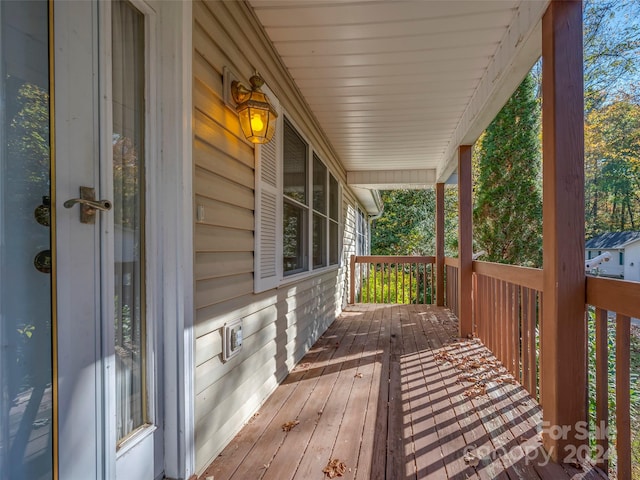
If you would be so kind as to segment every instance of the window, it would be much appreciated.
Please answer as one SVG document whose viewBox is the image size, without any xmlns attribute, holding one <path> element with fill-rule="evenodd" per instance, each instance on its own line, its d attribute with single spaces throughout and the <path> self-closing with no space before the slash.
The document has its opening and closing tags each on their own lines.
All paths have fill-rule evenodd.
<svg viewBox="0 0 640 480">
<path fill-rule="evenodd" d="M 619 251 L 619 265 L 624 265 L 624 251 Z"/>
<path fill-rule="evenodd" d="M 340 252 L 341 192 L 339 182 L 321 156 L 301 134 L 280 108 L 277 98 L 273 97 L 275 107 L 279 113 L 276 135 L 271 143 L 255 146 L 255 219 L 254 250 L 254 292 L 259 293 L 276 287 L 287 277 L 329 267 L 340 263 Z M 272 94 L 265 85 L 270 98 Z"/>
<path fill-rule="evenodd" d="M 317 154 L 311 150 L 308 144 L 285 117 L 283 133 L 283 270 L 284 276 L 339 263 L 339 184 Z M 311 195 L 308 194 L 308 183 L 311 183 Z M 311 254 L 311 265 L 308 264 L 309 250 Z M 311 228 L 309 233 L 309 221 Z"/>
<path fill-rule="evenodd" d="M 328 189 L 327 180 L 327 168 L 319 159 L 315 153 L 313 156 L 313 214 L 314 218 L 313 225 L 313 268 L 319 268 L 327 265 L 327 232 L 326 228 L 327 224 L 327 193 Z"/>
<path fill-rule="evenodd" d="M 364 213 L 359 209 L 358 209 L 356 213 L 356 255 L 367 255 L 368 251 L 367 226 L 367 221 Z"/>
<path fill-rule="evenodd" d="M 592 251 L 590 250 L 586 253 L 588 253 L 588 260 L 592 259 Z"/>
<path fill-rule="evenodd" d="M 308 145 L 285 118 L 284 127 L 283 158 L 283 269 L 285 275 L 301 272 L 307 269 L 307 226 L 309 211 L 307 189 L 307 169 Z"/>
<path fill-rule="evenodd" d="M 333 175 L 329 175 L 329 202 L 330 206 L 329 211 L 329 229 L 330 247 L 329 260 L 331 265 L 339 264 L 339 221 L 340 195 L 338 182 Z"/>
</svg>

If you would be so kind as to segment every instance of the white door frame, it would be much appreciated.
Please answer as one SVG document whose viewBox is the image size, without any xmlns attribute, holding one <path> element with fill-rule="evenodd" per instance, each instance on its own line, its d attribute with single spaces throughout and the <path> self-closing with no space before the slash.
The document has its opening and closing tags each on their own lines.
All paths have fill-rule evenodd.
<svg viewBox="0 0 640 480">
<path fill-rule="evenodd" d="M 164 229 L 162 241 L 164 246 L 162 254 L 164 267 L 163 288 L 164 346 L 165 476 L 174 479 L 187 479 L 195 473 L 195 387 L 194 284 L 193 266 L 194 262 L 193 179 L 192 144 L 193 140 L 192 117 L 192 34 L 193 28 L 192 1 L 158 1 L 161 61 L 160 62 L 159 98 L 163 99 L 160 127 L 162 140 L 161 175 L 158 184 L 161 190 L 162 211 L 168 228 Z"/>
<path fill-rule="evenodd" d="M 162 410 L 162 362 L 161 333 L 162 321 L 160 289 L 162 266 L 156 259 L 163 258 L 158 248 L 164 220 L 159 210 L 162 206 L 157 179 L 159 168 L 159 133 L 157 127 L 160 108 L 157 92 L 158 48 L 157 11 L 145 0 L 126 0 L 144 16 L 144 36 L 145 114 L 144 151 L 145 238 L 143 271 L 145 280 L 145 358 L 147 407 L 146 418 L 151 423 L 137 430 L 114 452 L 117 441 L 115 421 L 117 415 L 115 398 L 116 386 L 116 371 L 114 317 L 114 231 L 113 215 L 105 215 L 101 218 L 102 262 L 101 276 L 102 314 L 102 346 L 105 375 L 105 391 L 104 402 L 107 421 L 105 427 L 106 478 L 114 478 L 118 480 L 151 480 L 162 475 L 164 471 L 162 436 L 163 425 Z M 101 137 L 100 154 L 100 167 L 101 191 L 109 196 L 113 190 L 113 162 L 112 21 L 112 2 L 98 2 L 99 34 L 99 66 L 100 130 Z M 158 459 L 153 453 L 159 449 Z"/>
<path fill-rule="evenodd" d="M 165 404 L 156 411 L 164 413 L 164 460 L 164 473 L 167 478 L 188 479 L 195 471 L 194 420 L 193 249 L 192 148 L 192 7 L 189 1 L 154 1 L 153 6 L 157 13 L 158 47 L 157 83 L 158 113 L 156 129 L 159 138 L 157 154 L 149 167 L 156 187 L 149 202 L 163 224 L 153 231 L 158 237 L 148 260 L 162 260 L 155 274 L 153 298 L 157 298 L 157 344 L 165 365 L 157 365 L 157 374 L 164 385 L 164 397 L 155 401 Z M 60 478 L 115 478 L 115 442 L 108 432 L 114 406 L 106 402 L 105 368 L 111 368 L 108 351 L 102 351 L 108 338 L 102 337 L 101 318 L 112 318 L 108 309 L 99 310 L 100 285 L 97 279 L 65 285 L 70 278 L 79 278 L 83 265 L 73 261 L 81 255 L 94 261 L 93 268 L 99 268 L 99 229 L 83 228 L 80 239 L 59 227 L 57 236 L 58 390 L 59 397 L 58 460 Z M 94 91 L 80 89 L 77 80 L 101 71 L 97 29 L 100 19 L 98 2 L 54 2 L 54 52 L 65 61 L 55 69 L 56 155 L 57 163 L 56 212 L 61 221 L 77 221 L 77 209 L 67 210 L 61 207 L 66 199 L 76 197 L 80 185 L 95 186 L 98 196 L 107 185 L 98 185 L 98 112 L 104 112 Z M 79 313 L 73 311 L 78 297 L 94 298 L 94 309 Z M 81 111 L 70 110 L 64 97 L 72 95 L 84 99 Z M 95 21 L 85 23 L 73 21 L 78 8 Z M 93 139 L 86 151 L 78 151 L 76 140 Z M 81 355 L 84 360 L 77 362 L 79 338 L 83 344 Z M 80 401 L 84 397 L 96 398 L 95 402 Z M 65 159 L 75 167 L 65 167 Z M 76 168 L 79 160 L 83 168 Z"/>
<path fill-rule="evenodd" d="M 54 138 L 55 198 L 56 246 L 54 259 L 56 275 L 57 345 L 56 377 L 57 401 L 57 423 L 58 478 L 100 478 L 104 476 L 104 406 L 98 399 L 103 398 L 103 371 L 100 357 L 101 331 L 100 311 L 95 307 L 100 295 L 100 286 L 94 274 L 99 264 L 99 232 L 97 228 L 74 228 L 78 221 L 78 207 L 66 210 L 63 206 L 64 201 L 78 196 L 79 186 L 98 186 L 97 160 L 99 153 L 99 135 L 97 119 L 98 107 L 93 76 L 97 68 L 97 5 L 89 2 L 54 2 L 54 50 L 55 54 L 54 82 L 51 88 L 54 94 L 53 125 Z M 74 95 L 84 102 L 69 101 Z M 91 22 L 78 22 L 89 17 Z"/>
</svg>

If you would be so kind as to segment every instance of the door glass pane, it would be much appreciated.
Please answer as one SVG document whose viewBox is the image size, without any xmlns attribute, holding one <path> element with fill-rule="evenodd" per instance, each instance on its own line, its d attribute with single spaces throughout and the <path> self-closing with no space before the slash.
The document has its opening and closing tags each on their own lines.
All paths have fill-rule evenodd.
<svg viewBox="0 0 640 480">
<path fill-rule="evenodd" d="M 49 111 L 48 5 L 46 1 L 15 2 L 1 1 L 0 6 L 0 305 L 0 480 L 19 479 L 52 479 L 53 412 L 52 407 L 52 336 L 49 204 L 50 190 Z"/>
<path fill-rule="evenodd" d="M 117 1 L 112 4 L 113 116 L 113 154 L 115 266 L 115 327 L 117 431 L 119 440 L 125 439 L 129 434 L 147 422 L 146 407 L 145 350 L 145 225 L 144 221 L 145 173 L 145 68 L 144 15 L 127 2 Z"/>
</svg>

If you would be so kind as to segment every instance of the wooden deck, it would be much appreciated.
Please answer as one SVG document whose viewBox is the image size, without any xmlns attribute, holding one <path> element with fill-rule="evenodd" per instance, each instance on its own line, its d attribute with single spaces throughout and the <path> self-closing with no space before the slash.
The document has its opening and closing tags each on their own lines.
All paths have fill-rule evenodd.
<svg viewBox="0 0 640 480">
<path fill-rule="evenodd" d="M 501 371 L 489 351 L 477 341 L 457 339 L 457 318 L 446 309 L 425 305 L 358 305 L 348 308 L 319 340 L 268 400 L 200 478 L 219 480 L 277 479 L 318 480 L 330 477 L 322 471 L 334 459 L 344 464 L 343 479 L 521 479 L 604 478 L 596 470 L 584 465 L 580 469 L 548 463 L 540 444 L 539 435 L 541 416 L 539 407 L 527 392 Z"/>
</svg>

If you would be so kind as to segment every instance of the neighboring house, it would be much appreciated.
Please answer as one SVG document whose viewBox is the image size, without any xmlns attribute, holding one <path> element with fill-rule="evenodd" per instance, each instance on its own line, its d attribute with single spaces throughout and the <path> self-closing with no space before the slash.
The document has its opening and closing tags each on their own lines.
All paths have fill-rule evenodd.
<svg viewBox="0 0 640 480">
<path fill-rule="evenodd" d="M 602 276 L 622 278 L 631 281 L 640 281 L 640 231 L 625 231 L 621 232 L 608 232 L 594 237 L 587 241 L 585 246 L 586 252 L 586 261 L 606 252 L 611 254 L 610 261 L 601 263 L 597 268 L 597 273 Z"/>
<path fill-rule="evenodd" d="M 551 264 L 563 256 L 564 240 L 576 231 L 558 219 L 573 218 L 581 226 L 581 185 L 579 181 L 582 123 L 571 116 L 582 111 L 579 71 L 580 4 L 523 0 L 455 2 L 168 1 L 164 0 L 52 1 L 0 2 L 0 139 L 0 480 L 184 479 L 202 473 L 340 313 L 347 302 L 349 256 L 369 252 L 369 218 L 381 212 L 378 188 L 439 186 L 440 192 L 451 178 L 465 182 L 464 205 L 471 205 L 471 146 L 545 50 L 545 65 L 558 65 L 557 72 L 545 77 L 548 128 L 558 130 L 544 148 L 549 188 L 560 185 L 545 205 L 545 219 L 554 226 L 545 240 Z M 234 76 L 245 85 L 257 69 L 279 117 L 273 141 L 258 147 L 246 140 L 229 93 Z M 461 213 L 461 316 L 468 322 L 471 305 L 471 207 Z M 562 344 L 576 336 L 568 327 L 551 339 Z M 544 307 L 557 312 L 563 301 L 550 293 Z M 565 263 L 544 278 L 553 286 Z M 562 375 L 558 381 L 547 398 L 563 389 Z M 579 311 L 583 298 L 570 299 Z"/>
</svg>

